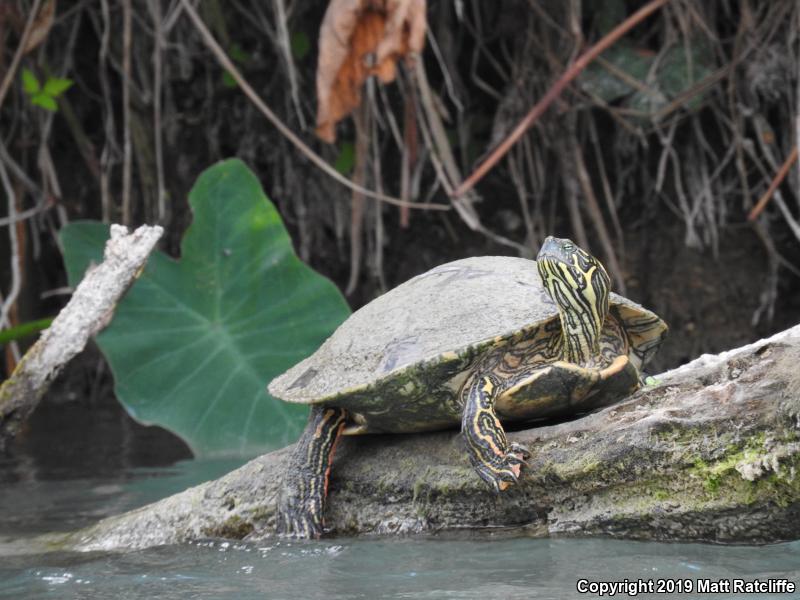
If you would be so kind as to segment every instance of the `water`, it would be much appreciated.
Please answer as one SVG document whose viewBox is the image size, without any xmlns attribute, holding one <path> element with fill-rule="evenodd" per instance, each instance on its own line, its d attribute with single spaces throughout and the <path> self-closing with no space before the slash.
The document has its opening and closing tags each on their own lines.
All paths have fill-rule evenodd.
<svg viewBox="0 0 800 600">
<path fill-rule="evenodd" d="M 696 544 L 664 544 L 595 539 L 496 539 L 440 538 L 333 539 L 320 542 L 270 542 L 246 544 L 213 540 L 126 553 L 60 553 L 25 555 L 9 554 L 11 543 L 47 531 L 66 531 L 92 523 L 97 519 L 142 505 L 229 470 L 235 462 L 178 461 L 163 465 L 154 457 L 181 455 L 168 438 L 127 424 L 122 437 L 102 419 L 96 424 L 104 433 L 94 436 L 84 430 L 71 441 L 63 420 L 54 421 L 58 427 L 38 433 L 49 439 L 40 446 L 29 440 L 15 456 L 0 462 L 0 598 L 28 599 L 145 598 L 181 599 L 252 598 L 426 598 L 599 598 L 598 594 L 578 594 L 576 584 L 580 578 L 594 582 L 636 580 L 671 583 L 677 578 L 692 584 L 692 594 L 638 594 L 639 598 L 790 598 L 800 594 L 728 594 L 698 596 L 695 592 L 700 580 L 785 579 L 800 585 L 800 542 L 760 547 L 731 547 Z M 120 437 L 125 438 L 125 459 L 119 459 Z"/>
<path fill-rule="evenodd" d="M 51 555 L 5 558 L 0 567 L 0 598 L 166 598 L 328 598 L 422 598 L 580 598 L 575 586 L 579 577 L 594 581 L 682 578 L 697 584 L 699 579 L 780 578 L 800 581 L 800 543 L 755 548 L 625 542 L 609 540 L 550 540 L 516 539 L 495 541 L 416 539 L 351 540 L 339 539 L 312 543 L 243 544 L 214 541 L 121 554 Z M 789 594 L 736 594 L 736 598 L 788 598 Z M 643 594 L 638 597 L 668 597 L 664 594 Z M 694 594 L 678 594 L 683 598 L 698 597 Z"/>
</svg>

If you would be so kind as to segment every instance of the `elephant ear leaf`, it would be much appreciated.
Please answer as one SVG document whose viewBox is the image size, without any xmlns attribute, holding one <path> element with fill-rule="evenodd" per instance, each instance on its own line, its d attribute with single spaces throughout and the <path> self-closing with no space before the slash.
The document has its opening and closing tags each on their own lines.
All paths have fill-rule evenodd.
<svg viewBox="0 0 800 600">
<path fill-rule="evenodd" d="M 274 377 L 313 352 L 349 314 L 349 308 L 337 288 L 298 259 L 277 210 L 267 198 L 254 174 L 239 160 L 224 161 L 203 172 L 188 197 L 195 218 L 183 236 L 179 261 L 155 251 L 143 272 L 118 306 L 112 322 L 96 339 L 114 374 L 117 397 L 133 417 L 143 423 L 161 425 L 183 438 L 197 455 L 251 455 L 292 442 L 303 428 L 307 408 L 284 403 L 269 396 L 265 386 Z M 91 262 L 100 262 L 109 226 L 93 222 L 75 222 L 64 228 L 61 235 L 70 285 L 76 285 Z"/>
</svg>

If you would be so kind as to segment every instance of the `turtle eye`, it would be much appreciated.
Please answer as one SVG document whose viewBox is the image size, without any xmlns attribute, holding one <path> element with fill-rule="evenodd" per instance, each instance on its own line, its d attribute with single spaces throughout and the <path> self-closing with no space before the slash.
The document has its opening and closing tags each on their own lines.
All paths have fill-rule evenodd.
<svg viewBox="0 0 800 600">
<path fill-rule="evenodd" d="M 566 251 L 570 251 L 574 250 L 575 246 L 571 243 L 566 243 L 563 245 L 563 249 Z"/>
</svg>

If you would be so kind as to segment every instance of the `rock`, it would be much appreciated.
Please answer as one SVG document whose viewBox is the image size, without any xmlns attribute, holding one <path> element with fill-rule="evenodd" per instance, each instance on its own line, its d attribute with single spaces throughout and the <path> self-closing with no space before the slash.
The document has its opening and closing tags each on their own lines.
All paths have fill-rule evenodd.
<svg viewBox="0 0 800 600">
<path fill-rule="evenodd" d="M 497 496 L 472 471 L 458 431 L 398 436 L 366 436 L 342 440 L 333 465 L 327 519 L 332 534 L 352 535 L 437 532 L 455 530 L 506 531 L 533 536 L 596 535 L 635 539 L 765 543 L 800 538 L 800 325 L 766 340 L 715 356 L 705 356 L 658 377 L 658 383 L 613 406 L 572 421 L 509 433 L 510 439 L 529 445 L 533 455 L 519 485 Z M 94 526 L 59 539 L 56 546 L 82 550 L 132 549 L 213 537 L 256 539 L 273 535 L 276 495 L 289 452 L 285 449 L 259 457 L 224 477 L 131 512 L 103 520 Z"/>
</svg>

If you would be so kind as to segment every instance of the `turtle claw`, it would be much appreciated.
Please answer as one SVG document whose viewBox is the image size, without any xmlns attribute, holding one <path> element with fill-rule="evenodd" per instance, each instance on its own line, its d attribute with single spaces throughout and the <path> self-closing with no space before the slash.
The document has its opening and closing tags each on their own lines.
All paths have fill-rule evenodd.
<svg viewBox="0 0 800 600">
<path fill-rule="evenodd" d="M 476 469 L 477 474 L 498 493 L 506 489 L 518 481 L 518 476 L 514 471 L 510 469 L 494 470 L 484 465 L 479 465 Z"/>
<path fill-rule="evenodd" d="M 302 486 L 290 485 L 295 482 L 290 480 L 281 492 L 277 507 L 276 532 L 281 537 L 293 539 L 319 539 L 325 530 L 321 515 L 321 503 L 315 503 L 313 498 L 309 496 Z"/>
<path fill-rule="evenodd" d="M 320 520 L 310 513 L 302 514 L 294 512 L 279 512 L 276 527 L 277 533 L 280 537 L 292 539 L 320 539 L 324 530 L 323 525 Z"/>
<path fill-rule="evenodd" d="M 521 468 L 525 463 L 525 459 L 530 458 L 530 452 L 523 446 L 512 443 L 502 459 L 494 457 L 488 463 L 474 464 L 477 474 L 498 493 L 504 491 L 512 485 L 516 484 L 519 480 Z"/>
<path fill-rule="evenodd" d="M 521 463 L 530 458 L 531 454 L 530 450 L 525 446 L 515 442 L 511 442 L 509 445 L 509 454 L 512 454 L 518 457 Z"/>
<path fill-rule="evenodd" d="M 462 429 L 470 461 L 479 476 L 497 492 L 503 491 L 518 481 L 524 461 L 531 455 L 528 449 L 517 443 L 509 443 L 493 405 L 500 385 L 494 375 L 487 374 L 474 378 L 462 392 L 464 403 L 464 412 L 462 418 Z"/>
</svg>

